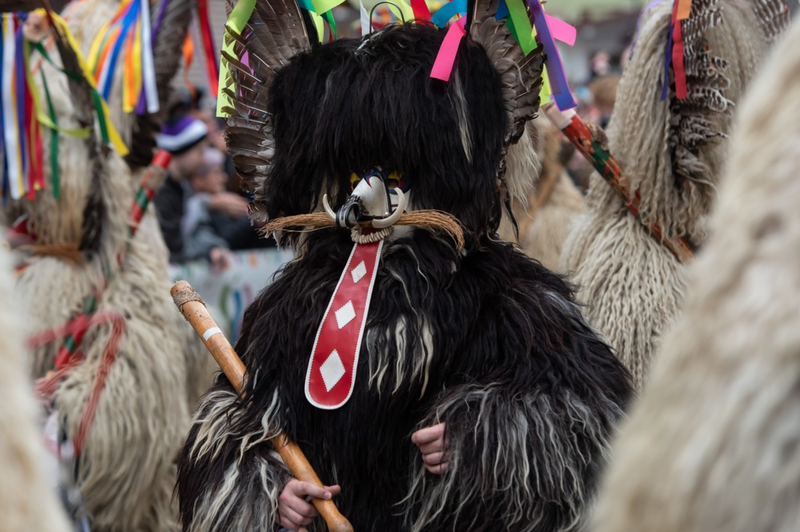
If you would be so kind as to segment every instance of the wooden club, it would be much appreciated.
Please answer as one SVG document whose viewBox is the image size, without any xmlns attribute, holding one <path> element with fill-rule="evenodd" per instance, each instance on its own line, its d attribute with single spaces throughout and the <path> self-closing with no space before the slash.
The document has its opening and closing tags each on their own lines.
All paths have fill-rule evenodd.
<svg viewBox="0 0 800 532">
<path fill-rule="evenodd" d="M 208 311 L 199 294 L 185 281 L 179 281 L 172 286 L 171 293 L 173 300 L 180 311 L 197 333 L 237 392 L 243 396 L 246 379 L 246 370 L 243 363 Z M 301 449 L 284 434 L 280 433 L 272 440 L 274 446 L 295 478 L 302 481 L 308 482 L 320 487 L 324 486 L 308 461 Z M 325 521 L 330 532 L 353 532 L 352 524 L 338 511 L 333 501 L 313 498 L 312 502 Z"/>
</svg>

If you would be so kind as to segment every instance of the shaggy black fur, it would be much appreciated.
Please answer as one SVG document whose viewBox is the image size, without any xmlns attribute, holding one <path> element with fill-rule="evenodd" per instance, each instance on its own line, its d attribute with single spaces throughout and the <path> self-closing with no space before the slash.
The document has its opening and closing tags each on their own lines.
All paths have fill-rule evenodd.
<svg viewBox="0 0 800 532">
<path fill-rule="evenodd" d="M 349 177 L 352 172 L 359 174 L 381 165 L 387 175 L 397 169 L 411 178 L 415 209 L 435 208 L 452 213 L 475 234 L 495 230 L 500 222 L 502 204 L 496 192 L 496 179 L 506 122 L 499 77 L 481 46 L 465 38 L 460 46 L 456 68 L 462 84 L 468 112 L 468 123 L 475 148 L 472 163 L 466 159 L 461 143 L 454 84 L 430 78 L 430 72 L 445 32 L 425 25 L 393 26 L 373 36 L 369 45 L 357 51 L 361 40 L 342 40 L 317 48 L 314 52 L 301 55 L 278 73 L 271 89 L 269 107 L 274 117 L 275 154 L 268 182 L 267 211 L 274 217 L 307 213 L 315 210 L 325 178 L 328 182 L 327 191 L 333 206 L 344 204 L 349 192 Z"/>
<path fill-rule="evenodd" d="M 343 485 L 337 504 L 358 531 L 405 531 L 403 514 L 410 509 L 398 504 L 408 492 L 412 467 L 422 461 L 409 436 L 429 414 L 440 395 L 465 384 L 497 385 L 510 402 L 525 393 L 550 398 L 554 407 L 546 414 L 566 423 L 565 397 L 572 394 L 592 409 L 591 416 L 608 432 L 632 392 L 628 373 L 610 351 L 564 302 L 573 300 L 567 285 L 556 275 L 516 251 L 508 244 L 484 240 L 479 251 L 457 262 L 459 271 L 452 273 L 453 251 L 423 231 L 386 247 L 367 324 L 369 330 L 389 333 L 389 338 L 362 347 L 356 390 L 343 408 L 327 412 L 311 406 L 304 397 L 304 377 L 317 328 L 352 247 L 348 235 L 327 230 L 312 236 L 306 257 L 287 266 L 281 276 L 257 298 L 247 312 L 237 350 L 242 355 L 251 378 L 246 394 L 249 398 L 243 424 L 231 430 L 240 435 L 259 431 L 260 418 L 277 387 L 283 407 L 280 423 L 291 438 L 297 440 L 322 479 Z M 185 453 L 180 463 L 179 488 L 182 522 L 190 524 L 196 503 L 203 492 L 216 490 L 228 465 L 234 462 L 238 446 L 231 444 L 216 459 L 189 460 Z M 422 319 L 428 320 L 433 338 L 434 357 L 425 394 L 420 380 L 406 379 L 394 394 L 396 343 L 391 336 L 401 316 L 407 318 L 406 342 L 420 342 Z M 498 491 L 496 499 L 465 510 L 458 524 L 447 520 L 448 514 L 425 530 L 502 531 L 505 495 Z M 569 494 L 558 489 L 529 501 L 548 515 L 540 531 L 558 530 L 575 515 L 560 507 Z M 600 448 L 577 427 L 573 433 L 558 434 L 557 438 L 574 438 L 589 458 L 589 466 L 581 469 L 580 484 L 590 492 L 602 461 Z M 368 388 L 369 362 L 378 352 L 388 352 L 390 361 L 382 394 Z M 549 446 L 532 430 L 530 452 L 535 457 Z M 468 459 L 476 459 L 485 445 L 466 437 Z M 242 506 L 258 504 L 259 490 L 249 490 L 255 500 L 240 500 Z M 458 412 L 459 423 L 461 432 L 471 416 L 469 412 Z M 409 376 L 415 357 L 409 355 L 402 370 Z M 264 444 L 250 453 L 266 456 L 270 445 Z M 477 461 L 469 481 L 480 480 Z M 197 433 L 196 425 L 186 443 L 190 448 Z M 215 387 L 231 389 L 223 378 Z M 525 522 L 514 529 L 525 530 Z M 415 348 L 407 344 L 408 355 Z"/>
<path fill-rule="evenodd" d="M 315 334 L 353 245 L 348 231 L 321 230 L 308 235 L 301 255 L 249 306 L 237 348 L 248 369 L 247 400 L 221 413 L 213 406 L 231 398 L 229 383 L 221 377 L 200 408 L 180 460 L 178 487 L 184 530 L 238 530 L 269 503 L 265 490 L 280 489 L 288 477 L 266 441 L 248 449 L 239 462 L 242 440 L 262 434 L 262 419 L 277 389 L 281 408 L 268 419 L 297 441 L 324 482 L 343 486 L 336 503 L 358 531 L 556 531 L 571 528 L 591 495 L 607 438 L 632 393 L 629 374 L 581 318 L 569 286 L 559 277 L 496 238 L 502 203 L 496 186 L 506 122 L 499 77 L 481 47 L 464 38 L 456 62 L 464 99 L 457 97 L 455 80 L 447 85 L 428 76 L 445 32 L 421 25 L 390 28 L 371 37 L 371 43 L 358 51 L 360 41 L 339 41 L 295 58 L 275 79 L 269 104 L 274 117 L 275 153 L 267 187 L 267 207 L 271 217 L 311 212 L 325 188 L 340 206 L 347 198 L 349 174 L 381 166 L 387 173 L 397 169 L 410 176 L 414 209 L 435 208 L 456 215 L 466 228 L 467 253 L 457 254 L 450 243 L 422 230 L 386 243 L 376 282 L 352 397 L 342 408 L 331 411 L 316 409 L 305 400 L 304 381 Z M 454 455 L 451 470 L 441 478 L 423 472 L 420 454 L 409 438 L 414 430 L 438 421 L 446 422 Z M 233 500 L 234 511 L 212 527 L 194 524 L 218 492 L 225 490 Z M 458 101 L 466 102 L 467 122 L 472 138 L 472 162 L 466 157 L 459 128 Z M 195 443 L 209 433 L 219 434 L 220 449 L 191 452 Z M 223 482 L 233 467 L 240 471 L 235 488 Z M 258 464 L 267 464 L 272 475 L 259 477 Z M 441 514 L 425 505 L 441 500 Z M 369 379 L 385 370 L 381 381 Z"/>
</svg>

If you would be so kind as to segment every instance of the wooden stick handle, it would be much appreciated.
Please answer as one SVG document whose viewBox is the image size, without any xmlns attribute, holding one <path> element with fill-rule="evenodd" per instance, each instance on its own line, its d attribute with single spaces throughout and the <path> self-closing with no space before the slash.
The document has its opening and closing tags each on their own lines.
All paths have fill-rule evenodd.
<svg viewBox="0 0 800 532">
<path fill-rule="evenodd" d="M 179 281 L 170 289 L 173 300 L 180 311 L 201 338 L 237 392 L 242 396 L 246 379 L 246 371 L 244 365 L 225 336 L 212 318 L 200 296 L 186 281 Z M 288 439 L 285 434 L 279 433 L 273 440 L 273 444 L 292 474 L 296 479 L 314 484 L 320 487 L 324 486 L 297 444 Z M 313 498 L 312 502 L 325 521 L 330 532 L 353 532 L 352 524 L 338 511 L 333 501 Z"/>
</svg>

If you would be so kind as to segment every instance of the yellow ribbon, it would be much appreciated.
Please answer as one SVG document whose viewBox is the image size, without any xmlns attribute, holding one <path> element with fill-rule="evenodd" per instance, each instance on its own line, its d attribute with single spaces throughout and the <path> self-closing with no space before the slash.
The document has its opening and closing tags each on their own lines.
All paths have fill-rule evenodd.
<svg viewBox="0 0 800 532">
<path fill-rule="evenodd" d="M 90 86 L 98 95 L 105 117 L 98 117 L 99 121 L 105 119 L 109 140 L 117 152 L 122 156 L 126 155 L 130 152 L 110 119 L 110 113 L 105 101 L 99 93 L 93 76 L 85 61 L 75 38 L 69 29 L 63 18 L 52 12 L 52 16 L 58 28 L 65 37 L 75 53 L 82 71 L 83 77 Z"/>
</svg>

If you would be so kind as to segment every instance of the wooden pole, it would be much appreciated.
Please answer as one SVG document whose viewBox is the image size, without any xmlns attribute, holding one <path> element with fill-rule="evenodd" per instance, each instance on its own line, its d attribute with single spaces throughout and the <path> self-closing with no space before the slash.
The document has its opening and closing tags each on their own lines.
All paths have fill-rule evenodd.
<svg viewBox="0 0 800 532">
<path fill-rule="evenodd" d="M 245 366 L 211 316 L 199 295 L 186 281 L 179 281 L 170 289 L 173 300 L 180 311 L 201 338 L 238 394 L 243 395 L 246 378 Z M 285 434 L 280 433 L 273 438 L 273 444 L 292 474 L 297 479 L 320 487 L 324 486 L 297 444 L 288 439 Z M 313 498 L 312 502 L 325 521 L 330 532 L 353 532 L 352 524 L 338 511 L 333 501 Z"/>
<path fill-rule="evenodd" d="M 560 111 L 554 104 L 550 103 L 543 106 L 544 113 L 550 120 L 584 156 L 622 199 L 629 210 L 633 213 L 646 229 L 682 263 L 689 263 L 694 257 L 694 251 L 682 237 L 666 235 L 657 221 L 651 224 L 645 223 L 640 214 L 640 193 L 631 191 L 631 186 L 619 163 L 608 150 L 608 140 L 603 130 L 594 124 L 584 122 L 574 110 Z"/>
</svg>

